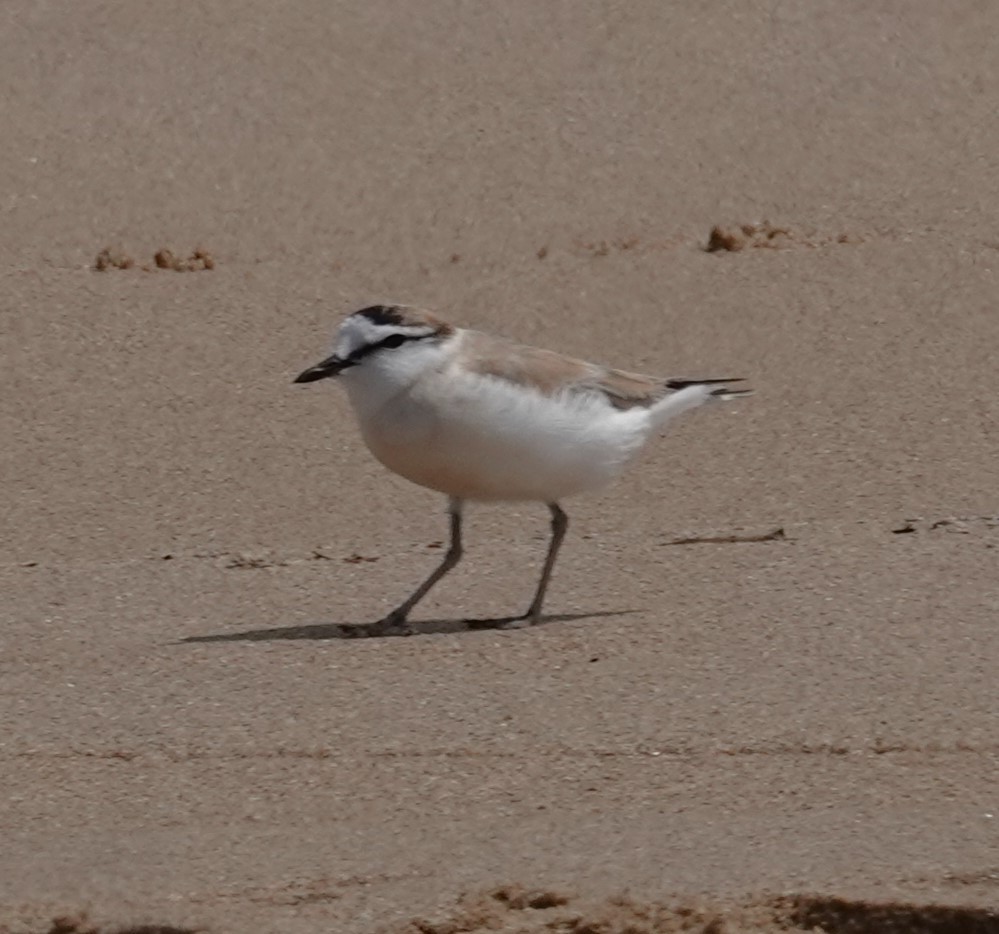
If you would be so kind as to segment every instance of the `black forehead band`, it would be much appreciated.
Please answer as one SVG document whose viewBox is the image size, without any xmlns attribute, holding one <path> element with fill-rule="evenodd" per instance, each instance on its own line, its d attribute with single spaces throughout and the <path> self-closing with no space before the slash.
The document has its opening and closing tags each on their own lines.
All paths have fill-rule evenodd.
<svg viewBox="0 0 999 934">
<path fill-rule="evenodd" d="M 377 326 L 399 326 L 407 323 L 401 309 L 397 306 L 373 305 L 356 312 L 357 315 L 363 316 Z"/>
</svg>

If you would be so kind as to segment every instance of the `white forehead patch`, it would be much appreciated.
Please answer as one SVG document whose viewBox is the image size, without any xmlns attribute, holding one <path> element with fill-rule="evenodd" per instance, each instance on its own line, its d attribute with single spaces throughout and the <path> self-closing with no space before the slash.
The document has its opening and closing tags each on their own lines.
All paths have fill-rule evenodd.
<svg viewBox="0 0 999 934">
<path fill-rule="evenodd" d="M 366 316 L 354 314 L 343 321 L 336 335 L 334 353 L 345 360 L 362 348 L 380 343 L 387 337 L 397 334 L 409 337 L 429 336 L 437 330 L 432 326 L 420 324 L 409 325 L 377 324 Z"/>
</svg>

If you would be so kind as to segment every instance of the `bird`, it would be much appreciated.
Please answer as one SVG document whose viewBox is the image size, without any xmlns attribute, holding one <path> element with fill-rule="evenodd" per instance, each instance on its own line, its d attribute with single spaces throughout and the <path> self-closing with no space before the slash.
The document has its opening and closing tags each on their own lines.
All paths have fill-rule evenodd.
<svg viewBox="0 0 999 934">
<path fill-rule="evenodd" d="M 450 529 L 450 545 L 438 567 L 400 604 L 369 628 L 374 635 L 411 635 L 410 612 L 463 557 L 462 521 L 465 502 L 542 502 L 550 510 L 550 537 L 539 580 L 527 612 L 497 624 L 506 629 L 540 623 L 547 589 L 568 527 L 568 516 L 559 503 L 569 497 L 605 486 L 617 477 L 654 433 L 673 417 L 707 403 L 731 400 L 751 394 L 752 390 L 729 387 L 743 378 L 684 379 L 652 377 L 611 368 L 451 324 L 431 312 L 414 306 L 381 304 L 354 311 L 339 324 L 332 354 L 300 373 L 292 382 L 302 384 L 334 378 L 343 384 L 367 448 L 383 466 L 414 483 L 446 495 Z"/>
</svg>

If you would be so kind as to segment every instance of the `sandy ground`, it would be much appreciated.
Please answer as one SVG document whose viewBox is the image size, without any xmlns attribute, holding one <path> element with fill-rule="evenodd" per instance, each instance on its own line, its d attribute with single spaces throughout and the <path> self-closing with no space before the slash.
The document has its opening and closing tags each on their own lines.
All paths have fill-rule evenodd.
<svg viewBox="0 0 999 934">
<path fill-rule="evenodd" d="M 143 923 L 222 932 L 689 931 L 999 931 L 999 640 L 996 346 L 999 339 L 999 6 L 981 2 L 475 2 L 11 2 L 0 11 L 0 298 L 3 531 L 0 549 L 0 931 L 107 930 Z M 545 544 L 547 512 L 531 505 L 471 510 L 466 563 L 422 607 L 423 634 L 409 639 L 341 638 L 382 614 L 438 561 L 446 527 L 439 497 L 387 474 L 368 456 L 337 386 L 292 387 L 292 376 L 323 354 L 342 314 L 382 299 L 430 306 L 451 320 L 626 368 L 672 375 L 746 375 L 757 396 L 677 424 L 613 490 L 566 504 L 572 523 L 542 627 L 507 633 L 465 625 L 525 608 Z M 186 272 L 156 266 L 164 248 Z"/>
</svg>

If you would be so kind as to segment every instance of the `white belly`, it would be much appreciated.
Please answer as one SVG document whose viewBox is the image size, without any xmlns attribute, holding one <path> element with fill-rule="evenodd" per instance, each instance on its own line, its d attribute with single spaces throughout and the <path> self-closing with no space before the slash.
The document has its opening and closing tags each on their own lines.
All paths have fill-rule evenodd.
<svg viewBox="0 0 999 934">
<path fill-rule="evenodd" d="M 427 383 L 422 392 L 405 391 L 373 412 L 355 404 L 364 439 L 375 457 L 388 468 L 415 483 L 458 498 L 477 500 L 536 500 L 550 502 L 604 485 L 614 479 L 646 438 L 649 428 L 647 413 L 639 411 L 620 412 L 597 400 L 563 401 L 526 392 L 494 380 L 486 386 L 477 381 Z"/>
</svg>

